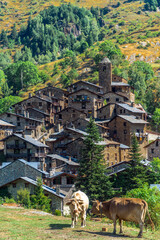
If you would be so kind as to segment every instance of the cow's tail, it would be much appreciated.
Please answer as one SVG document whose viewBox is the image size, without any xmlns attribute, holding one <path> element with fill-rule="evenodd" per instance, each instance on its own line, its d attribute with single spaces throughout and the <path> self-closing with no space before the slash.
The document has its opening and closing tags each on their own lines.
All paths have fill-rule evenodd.
<svg viewBox="0 0 160 240">
<path fill-rule="evenodd" d="M 155 227 L 153 222 L 150 216 L 148 209 L 148 204 L 144 201 L 142 202 L 144 203 L 147 213 L 150 223 L 152 230 L 153 232 L 155 229 Z"/>
</svg>

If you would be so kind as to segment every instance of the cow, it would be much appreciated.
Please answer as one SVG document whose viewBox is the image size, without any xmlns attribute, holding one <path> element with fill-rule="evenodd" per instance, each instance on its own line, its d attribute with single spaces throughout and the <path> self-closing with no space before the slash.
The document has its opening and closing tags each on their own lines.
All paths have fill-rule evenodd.
<svg viewBox="0 0 160 240">
<path fill-rule="evenodd" d="M 139 224 L 140 228 L 140 233 L 139 231 L 138 237 L 142 237 L 143 233 L 143 228 L 146 212 L 146 210 L 148 215 L 152 229 L 153 230 L 154 229 L 154 225 L 150 217 L 148 210 L 148 206 L 147 202 L 142 199 L 134 198 L 119 198 L 115 197 L 107 201 L 101 202 L 97 201 L 99 200 L 93 201 L 93 205 L 91 210 L 90 212 L 96 215 L 104 215 L 108 218 L 112 220 L 113 220 L 114 227 L 113 234 L 116 234 L 116 220 L 119 219 L 120 231 L 120 233 L 123 233 L 122 228 L 122 220 L 128 221 L 132 221 Z"/>
<path fill-rule="evenodd" d="M 86 212 L 89 206 L 89 200 L 86 194 L 79 190 L 80 191 L 74 192 L 71 198 L 66 204 L 70 208 L 72 221 L 71 228 L 74 228 L 75 224 L 76 225 L 79 215 L 81 215 L 81 226 L 84 227 L 86 226 Z"/>
</svg>

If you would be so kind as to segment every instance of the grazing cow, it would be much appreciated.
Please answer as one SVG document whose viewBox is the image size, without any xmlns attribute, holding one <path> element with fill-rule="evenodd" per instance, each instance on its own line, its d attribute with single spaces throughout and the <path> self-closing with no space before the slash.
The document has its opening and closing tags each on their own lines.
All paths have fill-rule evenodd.
<svg viewBox="0 0 160 240">
<path fill-rule="evenodd" d="M 73 194 L 71 198 L 66 204 L 67 205 L 70 207 L 72 222 L 71 226 L 73 229 L 75 224 L 76 225 L 79 215 L 81 215 L 81 225 L 82 227 L 86 226 L 86 212 L 89 206 L 89 200 L 85 193 L 81 192 L 82 191 L 78 191 L 74 193 Z"/>
<path fill-rule="evenodd" d="M 115 197 L 107 201 L 101 202 L 97 200 L 93 202 L 93 204 L 92 208 L 90 212 L 97 215 L 104 215 L 108 218 L 112 220 L 113 220 L 114 225 L 114 229 L 113 234 L 116 234 L 116 220 L 119 219 L 120 229 L 120 233 L 122 233 L 122 220 L 128 221 L 132 221 L 139 224 L 140 227 L 140 231 L 138 237 L 142 237 L 143 232 L 143 228 L 146 212 L 146 210 L 152 227 L 152 231 L 154 229 L 154 225 L 150 217 L 148 210 L 148 206 L 147 202 L 141 199 L 133 198 L 119 198 Z"/>
</svg>

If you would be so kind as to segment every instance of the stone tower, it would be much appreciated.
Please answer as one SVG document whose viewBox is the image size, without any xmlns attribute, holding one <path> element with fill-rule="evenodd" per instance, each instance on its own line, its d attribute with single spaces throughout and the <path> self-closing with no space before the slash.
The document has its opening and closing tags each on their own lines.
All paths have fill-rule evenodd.
<svg viewBox="0 0 160 240">
<path fill-rule="evenodd" d="M 99 64 L 99 85 L 103 87 L 104 94 L 105 93 L 111 91 L 112 75 L 112 64 L 109 59 L 105 57 Z"/>
</svg>

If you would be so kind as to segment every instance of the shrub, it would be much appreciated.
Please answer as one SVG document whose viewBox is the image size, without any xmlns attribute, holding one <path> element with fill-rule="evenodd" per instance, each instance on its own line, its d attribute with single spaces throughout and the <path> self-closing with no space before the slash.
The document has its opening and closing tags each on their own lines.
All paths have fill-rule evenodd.
<svg viewBox="0 0 160 240">
<path fill-rule="evenodd" d="M 26 188 L 24 189 L 21 188 L 21 189 L 17 191 L 17 199 L 18 203 L 22 204 L 23 206 L 29 208 L 31 206 L 30 195 L 30 191 L 27 189 Z"/>
<path fill-rule="evenodd" d="M 61 211 L 57 209 L 56 209 L 54 213 L 54 215 L 59 216 L 61 216 Z"/>
<path fill-rule="evenodd" d="M 144 186 L 145 187 L 135 189 L 131 189 L 133 190 L 127 192 L 126 197 L 130 197 L 144 199 L 148 204 L 148 206 L 151 218 L 154 223 L 155 227 L 158 228 L 159 228 L 160 224 L 160 191 L 155 187 L 151 189 L 146 183 Z M 147 221 L 146 220 L 147 224 L 149 222 L 148 217 L 147 215 L 146 217 Z"/>
<path fill-rule="evenodd" d="M 5 197 L 4 200 L 5 203 L 16 203 L 15 199 L 13 198 L 11 198 Z"/>
</svg>

